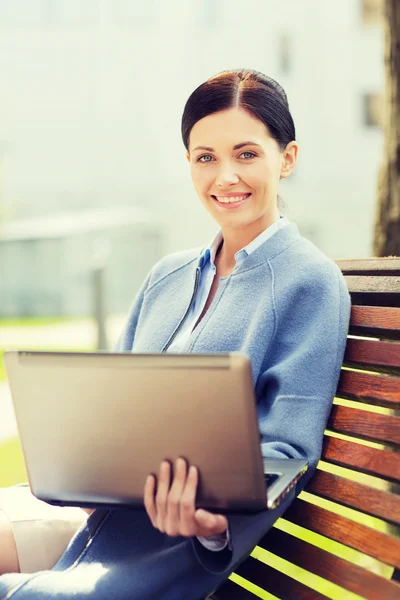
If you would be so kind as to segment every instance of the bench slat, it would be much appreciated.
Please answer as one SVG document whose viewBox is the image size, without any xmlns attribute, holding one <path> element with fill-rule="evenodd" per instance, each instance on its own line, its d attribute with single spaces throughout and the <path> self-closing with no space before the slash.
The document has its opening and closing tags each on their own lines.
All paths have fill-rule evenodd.
<svg viewBox="0 0 400 600">
<path fill-rule="evenodd" d="M 400 307 L 400 294 L 387 292 L 388 293 L 377 293 L 355 292 L 351 292 L 351 301 L 353 306 L 358 305 L 368 306 L 385 307 Z"/>
<path fill-rule="evenodd" d="M 390 408 L 395 408 L 400 406 L 400 378 L 391 376 L 386 374 L 372 374 L 356 372 L 342 369 L 336 396 L 343 398 L 358 401 Z"/>
<path fill-rule="evenodd" d="M 351 563 L 328 552 L 273 527 L 262 539 L 258 545 L 275 554 L 313 573 L 346 589 L 371 600 L 397 600 L 400 596 L 400 584 L 394 581 L 386 579 L 359 566 Z"/>
<path fill-rule="evenodd" d="M 377 337 L 384 337 L 390 339 L 400 339 L 400 308 L 394 307 L 366 306 L 352 306 L 350 324 L 350 334 Z"/>
<path fill-rule="evenodd" d="M 360 339 L 348 339 L 344 357 L 344 362 L 345 366 L 360 367 L 365 367 L 371 370 L 377 370 L 399 375 L 400 373 L 400 343 L 393 341 L 362 340 Z"/>
<path fill-rule="evenodd" d="M 341 439 L 325 435 L 324 439 L 322 456 L 324 460 L 345 467 L 354 468 L 360 472 L 381 477 L 392 482 L 400 482 L 400 454 L 387 450 L 383 450 L 367 446 Z"/>
<path fill-rule="evenodd" d="M 327 597 L 321 594 L 281 572 L 254 558 L 251 557 L 243 563 L 242 563 L 236 572 L 245 579 L 252 582 L 273 594 L 281 598 L 300 598 L 306 600 L 321 600 Z"/>
<path fill-rule="evenodd" d="M 315 495 L 379 518 L 389 523 L 396 525 L 400 525 L 400 496 L 396 494 L 376 489 L 354 481 L 317 469 L 315 474 L 306 486 L 305 491 L 309 492 Z"/>
<path fill-rule="evenodd" d="M 391 271 L 394 275 L 398 275 L 400 270 L 400 258 L 396 257 L 380 257 L 378 258 L 356 259 L 338 259 L 334 261 L 340 268 L 343 274 L 362 274 L 385 275 Z"/>
<path fill-rule="evenodd" d="M 396 445 L 400 445 L 400 419 L 394 416 L 378 414 L 370 411 L 356 409 L 334 404 L 329 417 L 328 425 L 328 429 L 339 433 L 346 434 L 368 440 L 378 442 Z"/>
<path fill-rule="evenodd" d="M 345 279 L 350 293 L 387 294 L 400 294 L 400 276 L 392 275 L 388 276 L 356 275 L 345 275 Z"/>
<path fill-rule="evenodd" d="M 400 568 L 400 539 L 361 524 L 323 508 L 300 499 L 296 499 L 285 513 L 283 518 L 302 527 L 320 534 L 366 554 L 379 560 L 388 565 Z"/>
</svg>

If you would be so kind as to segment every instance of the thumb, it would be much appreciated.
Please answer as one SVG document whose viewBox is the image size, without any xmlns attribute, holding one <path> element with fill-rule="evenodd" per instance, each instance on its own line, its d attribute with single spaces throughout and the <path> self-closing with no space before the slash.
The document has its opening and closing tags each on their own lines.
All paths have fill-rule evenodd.
<svg viewBox="0 0 400 600">
<path fill-rule="evenodd" d="M 227 528 L 228 524 L 227 518 L 222 515 L 217 515 L 204 510 L 205 509 L 199 509 L 195 511 L 194 516 L 198 524 L 209 531 L 209 535 L 211 535 L 225 532 Z"/>
</svg>

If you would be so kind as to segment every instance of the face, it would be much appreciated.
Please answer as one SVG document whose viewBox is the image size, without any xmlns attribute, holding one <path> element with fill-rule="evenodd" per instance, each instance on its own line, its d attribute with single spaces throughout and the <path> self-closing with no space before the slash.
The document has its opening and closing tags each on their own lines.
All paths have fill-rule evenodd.
<svg viewBox="0 0 400 600">
<path fill-rule="evenodd" d="M 201 201 L 223 230 L 231 228 L 250 228 L 261 231 L 278 218 L 277 200 L 278 184 L 280 179 L 288 176 L 294 168 L 298 147 L 296 142 L 291 142 L 282 153 L 276 141 L 268 132 L 263 122 L 244 110 L 236 107 L 206 116 L 197 122 L 191 130 L 189 150 L 187 157 L 190 164 L 191 176 L 197 193 Z"/>
</svg>

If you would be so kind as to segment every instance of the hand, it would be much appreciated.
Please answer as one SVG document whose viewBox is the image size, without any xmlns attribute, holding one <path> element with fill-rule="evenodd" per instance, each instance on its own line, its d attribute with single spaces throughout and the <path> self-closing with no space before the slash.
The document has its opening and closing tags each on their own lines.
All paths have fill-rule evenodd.
<svg viewBox="0 0 400 600">
<path fill-rule="evenodd" d="M 144 504 L 148 515 L 154 527 L 170 536 L 199 536 L 206 537 L 226 532 L 229 523 L 225 516 L 211 513 L 203 509 L 196 509 L 195 505 L 196 493 L 198 482 L 198 472 L 196 466 L 191 466 L 188 474 L 186 461 L 182 458 L 177 458 L 175 465 L 175 471 L 172 485 L 170 485 L 171 473 L 171 464 L 167 461 L 163 461 L 160 468 L 157 489 L 155 495 L 156 479 L 154 475 L 149 475 L 146 480 L 144 490 Z"/>
</svg>

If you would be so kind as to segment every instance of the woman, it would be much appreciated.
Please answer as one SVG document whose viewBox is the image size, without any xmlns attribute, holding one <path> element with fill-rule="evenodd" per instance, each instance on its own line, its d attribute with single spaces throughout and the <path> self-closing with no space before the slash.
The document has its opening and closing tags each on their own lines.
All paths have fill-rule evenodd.
<svg viewBox="0 0 400 600">
<path fill-rule="evenodd" d="M 173 477 L 169 463 L 162 464 L 156 478 L 150 475 L 144 486 L 145 509 L 95 510 L 75 536 L 55 568 L 35 574 L 10 574 L 0 577 L 0 598 L 108 598 L 200 599 L 215 588 L 242 562 L 311 477 L 320 456 L 323 433 L 336 389 L 346 341 L 350 312 L 350 298 L 342 275 L 336 264 L 298 233 L 297 226 L 278 214 L 278 180 L 288 177 L 295 167 L 298 151 L 294 126 L 284 90 L 273 80 L 255 71 L 241 69 L 219 73 L 198 87 L 187 100 L 182 119 L 182 134 L 194 186 L 202 203 L 221 228 L 208 247 L 170 254 L 152 268 L 135 300 L 116 350 L 131 352 L 223 352 L 239 350 L 250 355 L 257 402 L 262 453 L 265 458 L 308 458 L 310 470 L 278 508 L 253 515 L 216 515 L 194 508 L 198 473 L 182 460 L 176 462 Z"/>
</svg>

